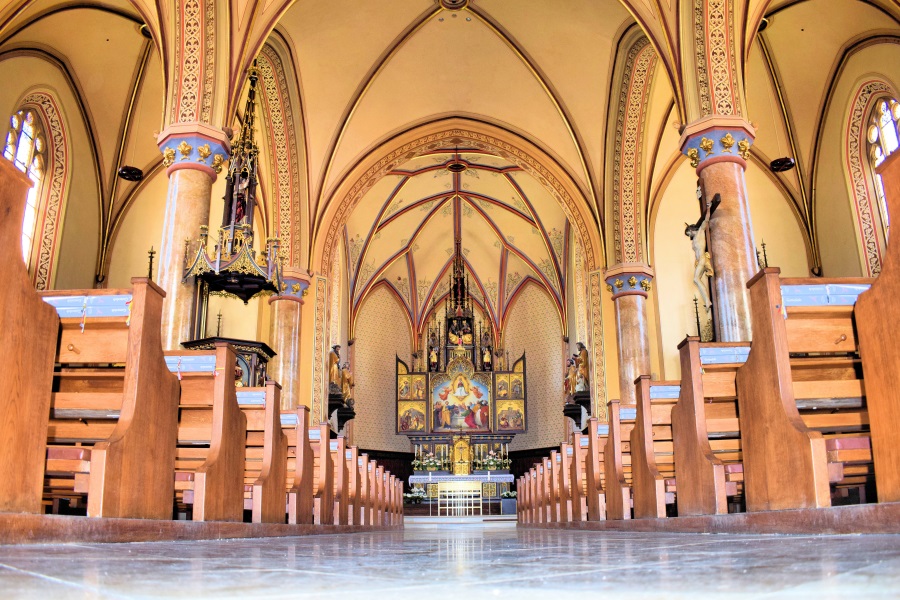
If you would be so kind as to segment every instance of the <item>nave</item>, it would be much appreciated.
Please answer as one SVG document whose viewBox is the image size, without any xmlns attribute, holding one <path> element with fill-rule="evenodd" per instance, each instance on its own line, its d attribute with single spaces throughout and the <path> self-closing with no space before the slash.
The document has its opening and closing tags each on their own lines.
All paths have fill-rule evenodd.
<svg viewBox="0 0 900 600">
<path fill-rule="evenodd" d="M 560 598 L 575 592 L 579 597 L 668 598 L 774 597 L 783 598 L 895 598 L 900 581 L 900 545 L 896 536 L 793 536 L 607 533 L 522 529 L 510 522 L 443 525 L 439 528 L 408 518 L 405 530 L 395 531 L 269 539 L 34 546 L 0 546 L 0 584 L 5 598 L 220 598 L 358 598 L 415 597 L 439 600 L 446 598 Z"/>
</svg>

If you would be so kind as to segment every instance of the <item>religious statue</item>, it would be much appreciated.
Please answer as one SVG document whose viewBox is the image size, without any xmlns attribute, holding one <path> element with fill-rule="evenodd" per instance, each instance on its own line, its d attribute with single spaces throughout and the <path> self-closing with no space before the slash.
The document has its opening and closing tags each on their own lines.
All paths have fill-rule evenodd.
<svg viewBox="0 0 900 600">
<path fill-rule="evenodd" d="M 340 345 L 334 345 L 329 353 L 329 384 L 330 392 L 341 393 L 342 388 L 341 383 L 340 352 Z"/>
<path fill-rule="evenodd" d="M 576 344 L 577 351 L 575 360 L 577 368 L 577 372 L 575 388 L 576 392 L 589 390 L 590 372 L 590 363 L 587 349 L 581 341 Z"/>
<path fill-rule="evenodd" d="M 685 235 L 691 239 L 693 251 L 695 255 L 695 262 L 693 282 L 699 293 L 705 309 L 708 313 L 712 306 L 708 291 L 706 278 L 714 275 L 709 253 L 706 244 L 706 232 L 708 228 L 709 218 L 715 210 L 720 202 L 720 197 L 717 193 L 696 225 L 685 224 Z M 698 186 L 697 191 L 698 200 L 703 196 L 701 190 Z"/>
<path fill-rule="evenodd" d="M 350 368 L 349 362 L 345 362 L 341 369 L 340 376 L 342 393 L 345 403 L 348 403 L 352 398 L 353 389 L 355 386 L 354 378 Z"/>
<path fill-rule="evenodd" d="M 429 371 L 433 372 L 437 372 L 438 368 L 438 354 L 436 345 L 431 345 L 429 349 Z"/>
<path fill-rule="evenodd" d="M 490 371 L 492 366 L 491 361 L 492 360 L 490 347 L 482 347 L 482 362 L 483 370 Z"/>
<path fill-rule="evenodd" d="M 481 341 L 482 355 L 482 366 L 483 370 L 488 371 L 492 370 L 492 339 L 489 332 L 485 331 L 482 335 Z"/>
<path fill-rule="evenodd" d="M 577 369 L 575 361 L 575 358 L 569 358 L 567 362 L 564 385 L 565 394 L 567 399 L 574 393 L 577 379 Z"/>
</svg>

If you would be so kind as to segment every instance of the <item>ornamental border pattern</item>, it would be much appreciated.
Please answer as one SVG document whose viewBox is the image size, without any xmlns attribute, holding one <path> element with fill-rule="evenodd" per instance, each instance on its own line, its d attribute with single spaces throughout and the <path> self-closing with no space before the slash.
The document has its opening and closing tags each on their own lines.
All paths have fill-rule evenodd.
<svg viewBox="0 0 900 600">
<path fill-rule="evenodd" d="M 322 269 L 329 268 L 341 228 L 357 205 L 369 190 L 388 172 L 401 164 L 426 152 L 452 147 L 458 144 L 461 138 L 475 148 L 492 152 L 520 167 L 533 176 L 550 191 L 552 196 L 559 202 L 570 223 L 574 224 L 582 239 L 589 245 L 588 270 L 595 270 L 593 245 L 589 236 L 588 225 L 577 209 L 575 201 L 556 177 L 536 159 L 515 146 L 492 136 L 458 128 L 453 128 L 418 138 L 395 149 L 384 156 L 361 175 L 341 200 L 329 225 L 325 239 Z"/>
<path fill-rule="evenodd" d="M 706 6 L 706 19 L 707 57 L 709 68 L 716 115 L 735 115 L 735 107 L 732 71 L 734 66 L 730 62 L 733 58 L 733 52 L 729 49 L 731 22 L 733 14 L 730 0 L 708 0 Z"/>
<path fill-rule="evenodd" d="M 592 387 L 594 391 L 593 404 L 593 413 L 601 422 L 608 422 L 607 396 L 605 384 L 605 374 L 604 351 L 602 324 L 602 304 L 603 277 L 601 271 L 595 271 L 590 274 L 590 290 L 592 338 L 590 344 L 592 355 L 593 378 Z"/>
<path fill-rule="evenodd" d="M 576 238 L 574 241 L 574 277 L 576 321 L 576 338 L 582 340 L 587 339 L 586 314 L 586 300 L 585 275 L 582 252 L 580 241 Z"/>
<path fill-rule="evenodd" d="M 700 112 L 701 116 L 706 116 L 713 113 L 709 83 L 709 75 L 706 58 L 705 19 L 704 0 L 694 0 L 694 33 L 696 69 L 698 81 L 698 92 L 700 104 Z"/>
<path fill-rule="evenodd" d="M 341 277 L 340 264 L 340 254 L 338 251 L 335 255 L 329 271 L 331 275 L 330 321 L 329 329 L 330 336 L 330 345 L 340 344 L 341 327 L 340 326 L 341 315 L 340 304 L 341 297 L 340 288 Z"/>
<path fill-rule="evenodd" d="M 45 92 L 34 92 L 27 95 L 22 102 L 22 107 L 33 106 L 40 112 L 48 134 L 52 139 L 52 162 L 47 172 L 49 178 L 44 182 L 45 188 L 40 196 L 39 207 L 42 214 L 40 224 L 40 234 L 37 261 L 33 270 L 32 278 L 37 290 L 49 289 L 56 249 L 56 244 L 60 228 L 60 218 L 65 202 L 69 174 L 67 138 L 62 118 L 53 97 Z"/>
<path fill-rule="evenodd" d="M 325 365 L 325 354 L 326 292 L 327 282 L 324 277 L 316 277 L 315 332 L 313 358 L 313 396 L 311 404 L 311 411 L 313 418 L 319 419 L 312 425 L 316 425 L 324 419 L 322 407 L 325 393 L 324 377 Z"/>
<path fill-rule="evenodd" d="M 204 71 L 203 94 L 201 102 L 200 120 L 205 123 L 211 123 L 214 88 L 215 66 L 215 8 L 216 0 L 203 0 L 205 7 L 205 22 L 203 26 L 205 33 L 204 61 L 203 65 Z"/>
<path fill-rule="evenodd" d="M 266 138 L 270 155 L 275 164 L 274 187 L 277 194 L 277 203 L 278 235 L 282 241 L 282 250 L 290 265 L 295 266 L 300 264 L 300 247 L 295 242 L 294 229 L 299 226 L 299 196 L 300 178 L 297 155 L 297 143 L 293 125 L 294 121 L 288 85 L 282 61 L 274 48 L 267 44 L 260 55 L 258 63 L 265 91 L 263 95 L 264 105 L 269 117 L 269 127 L 270 135 Z"/>
<path fill-rule="evenodd" d="M 174 9 L 174 72 L 176 76 L 180 73 L 181 67 L 181 56 L 182 52 L 181 43 L 181 13 L 180 4 Z M 177 122 L 176 114 L 178 110 L 179 98 L 179 88 L 180 90 L 179 80 L 172 82 L 170 111 L 167 123 L 170 124 Z"/>
<path fill-rule="evenodd" d="M 180 91 L 177 103 L 177 116 L 173 114 L 173 121 L 182 122 L 191 122 L 197 120 L 202 93 L 200 80 L 203 46 L 202 0 L 185 0 L 181 6 L 181 10 L 176 10 L 176 29 L 179 35 L 183 33 L 183 37 L 177 45 L 183 49 L 183 56 L 181 61 L 178 65 L 180 69 L 180 75 L 176 89 Z M 178 26 L 178 16 L 181 12 L 181 27 Z"/>
<path fill-rule="evenodd" d="M 881 253 L 875 228 L 875 218 L 866 170 L 866 156 L 864 139 L 866 118 L 871 109 L 871 103 L 878 94 L 895 94 L 890 85 L 883 81 L 868 81 L 860 86 L 853 98 L 846 132 L 847 138 L 845 143 L 850 189 L 853 200 L 853 206 L 857 219 L 857 226 L 862 244 L 862 252 L 868 276 L 877 276 L 881 271 Z"/>
<path fill-rule="evenodd" d="M 641 157 L 643 125 L 650 97 L 649 90 L 657 60 L 656 53 L 646 37 L 641 37 L 629 50 L 623 75 L 617 115 L 615 143 L 613 183 L 614 235 L 614 252 L 616 262 L 640 262 L 642 257 L 640 216 L 641 212 Z"/>
</svg>

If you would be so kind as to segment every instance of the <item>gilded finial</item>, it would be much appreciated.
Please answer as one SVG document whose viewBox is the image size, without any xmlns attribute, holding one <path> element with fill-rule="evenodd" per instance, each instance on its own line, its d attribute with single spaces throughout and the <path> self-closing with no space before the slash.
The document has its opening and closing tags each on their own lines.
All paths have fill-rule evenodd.
<svg viewBox="0 0 900 600">
<path fill-rule="evenodd" d="M 700 140 L 699 148 L 705 152 L 707 156 L 713 153 L 714 144 L 713 140 L 705 137 Z"/>
<path fill-rule="evenodd" d="M 174 162 L 176 153 L 174 148 L 168 147 L 163 152 L 163 166 L 167 167 L 171 166 Z"/>
<path fill-rule="evenodd" d="M 699 155 L 699 151 L 695 148 L 691 148 L 687 150 L 687 155 L 690 161 L 690 165 L 695 168 L 699 165 L 700 160 Z"/>
<path fill-rule="evenodd" d="M 180 144 L 177 147 L 177 148 L 181 155 L 181 160 L 185 160 L 189 158 L 191 153 L 193 149 L 191 145 L 188 144 L 186 140 L 182 140 Z"/>
</svg>

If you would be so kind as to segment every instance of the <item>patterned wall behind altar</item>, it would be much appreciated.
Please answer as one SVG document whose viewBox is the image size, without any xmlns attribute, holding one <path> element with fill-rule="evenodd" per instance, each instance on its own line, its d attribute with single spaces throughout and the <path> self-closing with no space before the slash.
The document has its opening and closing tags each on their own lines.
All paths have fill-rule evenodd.
<svg viewBox="0 0 900 600">
<path fill-rule="evenodd" d="M 410 452 L 410 445 L 406 437 L 396 435 L 396 395 L 395 354 L 408 363 L 411 354 L 409 325 L 407 319 L 394 296 L 382 286 L 369 295 L 361 309 L 355 334 L 355 364 L 351 365 L 355 378 L 356 417 L 354 421 L 355 444 L 360 448 L 389 451 Z M 342 348 L 342 356 L 346 354 Z"/>
<path fill-rule="evenodd" d="M 504 339 L 505 346 L 513 360 L 521 355 L 524 349 L 527 357 L 527 390 L 528 400 L 527 409 L 528 433 L 517 435 L 510 447 L 510 451 L 559 445 L 563 437 L 563 365 L 561 353 L 562 343 L 562 332 L 556 309 L 547 293 L 535 284 L 528 283 L 515 302 L 511 310 Z"/>
</svg>

